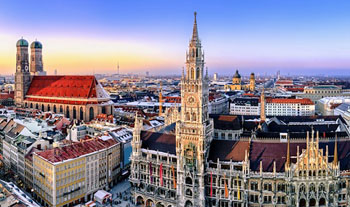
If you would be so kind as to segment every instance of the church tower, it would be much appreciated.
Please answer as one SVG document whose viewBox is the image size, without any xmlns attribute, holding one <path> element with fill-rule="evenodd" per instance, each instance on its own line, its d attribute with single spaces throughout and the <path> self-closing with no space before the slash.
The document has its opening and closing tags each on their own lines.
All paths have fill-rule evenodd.
<svg viewBox="0 0 350 207">
<path fill-rule="evenodd" d="M 253 73 L 251 73 L 250 78 L 249 90 L 252 92 L 256 91 L 255 90 L 255 74 Z"/>
<path fill-rule="evenodd" d="M 42 52 L 42 44 L 38 41 L 34 41 L 31 45 L 31 52 L 30 67 L 30 71 L 31 75 L 43 75 L 44 71 L 43 69 Z"/>
<path fill-rule="evenodd" d="M 23 104 L 24 98 L 29 87 L 31 80 L 31 78 L 29 70 L 28 49 L 28 43 L 25 39 L 21 39 L 17 41 L 16 48 L 17 46 L 16 63 L 15 84 L 15 103 L 17 107 L 23 107 Z"/>
<path fill-rule="evenodd" d="M 205 207 L 205 192 L 204 173 L 206 158 L 207 160 L 208 150 L 212 137 L 213 124 L 209 119 L 208 109 L 209 95 L 209 84 L 208 72 L 204 73 L 204 54 L 201 47 L 201 43 L 198 34 L 196 18 L 196 13 L 194 13 L 194 20 L 193 33 L 189 45 L 189 49 L 186 56 L 186 73 L 183 72 L 181 82 L 181 117 L 176 126 L 176 143 L 177 165 L 177 184 L 178 206 L 190 206 Z"/>
<path fill-rule="evenodd" d="M 260 121 L 265 121 L 266 119 L 266 104 L 265 93 L 265 89 L 263 88 L 261 93 L 260 102 Z"/>
</svg>

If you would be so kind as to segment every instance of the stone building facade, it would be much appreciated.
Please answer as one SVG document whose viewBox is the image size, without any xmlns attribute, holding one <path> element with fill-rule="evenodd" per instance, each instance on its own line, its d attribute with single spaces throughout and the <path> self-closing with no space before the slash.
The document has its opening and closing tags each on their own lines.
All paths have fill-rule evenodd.
<svg viewBox="0 0 350 207">
<path fill-rule="evenodd" d="M 346 132 L 326 131 L 322 136 L 317 132 L 322 129 L 317 124 L 318 129 L 307 132 L 291 132 L 287 134 L 286 139 L 280 139 L 280 132 L 273 136 L 267 132 L 260 132 L 258 128 L 247 134 L 243 132 L 238 139 L 216 139 L 213 133 L 218 126 L 214 124 L 208 113 L 208 78 L 203 73 L 204 58 L 203 58 L 195 20 L 192 38 L 190 42 L 186 65 L 186 74 L 183 74 L 181 82 L 181 95 L 182 103 L 180 112 L 172 109 L 171 119 L 167 119 L 168 126 L 158 131 L 143 131 L 142 126 L 142 118 L 136 117 L 132 143 L 131 168 L 130 180 L 136 204 L 140 206 L 175 207 L 203 207 L 207 206 L 224 207 L 243 207 L 253 206 L 274 207 L 295 206 L 300 207 L 323 206 L 350 206 L 349 189 L 350 141 Z M 259 127 L 265 122 L 266 116 L 258 122 Z"/>
</svg>

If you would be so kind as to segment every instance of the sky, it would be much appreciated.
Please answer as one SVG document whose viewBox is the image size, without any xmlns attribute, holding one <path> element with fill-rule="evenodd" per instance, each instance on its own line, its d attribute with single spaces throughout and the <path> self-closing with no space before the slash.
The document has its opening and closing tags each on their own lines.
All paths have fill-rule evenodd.
<svg viewBox="0 0 350 207">
<path fill-rule="evenodd" d="M 15 70 L 16 41 L 22 37 L 30 42 L 37 40 L 43 44 L 43 53 L 44 69 L 51 75 L 56 68 L 59 74 L 76 74 L 115 73 L 118 61 L 121 73 L 144 73 L 148 70 L 151 75 L 164 74 L 180 74 L 185 62 L 185 56 L 193 26 L 193 14 L 196 10 L 199 34 L 205 54 L 205 61 L 210 73 L 218 72 L 220 74 L 233 75 L 237 68 L 243 75 L 252 72 L 264 74 L 270 74 L 280 70 L 282 74 L 350 74 L 350 1 L 346 0 L 329 1 L 319 0 L 232 0 L 225 1 L 189 0 L 135 0 L 131 1 L 107 0 L 102 1 L 98 0 L 34 0 L 0 0 L 0 74 L 13 74 Z"/>
</svg>

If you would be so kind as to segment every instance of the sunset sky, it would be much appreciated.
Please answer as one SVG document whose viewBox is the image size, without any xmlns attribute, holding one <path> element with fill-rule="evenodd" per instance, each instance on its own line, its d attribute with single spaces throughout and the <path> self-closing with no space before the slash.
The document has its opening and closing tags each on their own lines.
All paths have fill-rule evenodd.
<svg viewBox="0 0 350 207">
<path fill-rule="evenodd" d="M 205 53 L 206 63 L 211 73 L 217 72 L 228 75 L 239 69 L 243 75 L 251 72 L 262 73 L 274 73 L 279 69 L 281 73 L 302 74 L 350 74 L 350 1 L 296 0 L 240 0 L 218 1 L 162 0 L 164 1 L 146 0 L 123 1 L 77 0 L 68 1 L 58 0 L 48 0 L 26 1 L 9 0 L 0 2 L 0 74 L 13 74 L 15 70 L 15 42 L 22 37 L 31 42 L 36 39 L 43 44 L 44 69 L 51 75 L 56 68 L 60 74 L 76 74 L 113 73 L 119 60 L 121 73 L 135 72 L 142 73 L 149 70 L 151 74 L 180 74 L 185 60 L 185 54 L 192 31 L 193 19 L 193 12 L 197 11 L 199 33 Z"/>
</svg>

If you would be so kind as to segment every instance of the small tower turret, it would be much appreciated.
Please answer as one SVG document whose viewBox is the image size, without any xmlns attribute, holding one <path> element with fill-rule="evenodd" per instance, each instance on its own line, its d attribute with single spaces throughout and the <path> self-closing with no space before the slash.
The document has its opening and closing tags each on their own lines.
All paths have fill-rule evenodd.
<svg viewBox="0 0 350 207">
<path fill-rule="evenodd" d="M 249 90 L 252 92 L 256 91 L 255 90 L 255 74 L 253 73 L 251 73 L 250 78 Z"/>
<path fill-rule="evenodd" d="M 266 120 L 265 107 L 266 103 L 265 96 L 265 92 L 263 87 L 261 94 L 260 103 L 260 121 L 264 121 Z"/>
<path fill-rule="evenodd" d="M 141 138 L 141 133 L 143 126 L 143 119 L 141 117 L 140 118 L 136 112 L 135 117 L 135 121 L 134 125 L 133 134 L 132 144 L 133 152 L 132 156 L 136 156 L 136 157 L 141 155 L 141 147 L 142 143 Z"/>
<path fill-rule="evenodd" d="M 162 89 L 162 82 L 160 82 L 160 86 L 159 97 L 159 116 L 162 116 L 163 114 L 163 104 Z"/>
<path fill-rule="evenodd" d="M 237 69 L 234 75 L 232 80 L 232 84 L 237 85 L 241 85 L 241 75 L 240 75 L 238 70 Z"/>
</svg>

